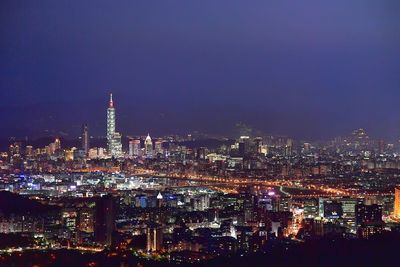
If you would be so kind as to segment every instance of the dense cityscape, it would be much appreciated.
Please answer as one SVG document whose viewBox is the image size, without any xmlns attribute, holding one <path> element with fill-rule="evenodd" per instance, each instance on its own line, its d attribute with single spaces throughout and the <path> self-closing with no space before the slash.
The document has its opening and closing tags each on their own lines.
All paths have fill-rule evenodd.
<svg viewBox="0 0 400 267">
<path fill-rule="evenodd" d="M 24 0 L 1 0 L 0 8 L 0 267 L 164 267 L 168 266 L 209 267 L 278 267 L 398 266 L 400 241 L 400 31 L 400 1 L 386 0 L 286 1 L 251 0 L 153 1 L 121 0 L 114 1 Z"/>
<path fill-rule="evenodd" d="M 61 137 L 50 137 L 54 141 L 43 147 L 33 146 L 29 140 L 11 140 L 8 151 L 1 152 L 0 171 L 0 217 L 1 249 L 0 264 L 9 266 L 18 254 L 24 261 L 46 265 L 57 262 L 58 253 L 80 253 L 84 255 L 103 255 L 82 259 L 87 266 L 102 266 L 100 263 L 114 260 L 118 266 L 142 266 L 162 264 L 199 264 L 225 258 L 271 252 L 278 247 L 287 249 L 319 240 L 365 240 L 399 231 L 400 213 L 400 174 L 400 146 L 369 138 L 365 130 L 357 129 L 346 137 L 325 142 L 307 143 L 280 136 L 252 136 L 250 128 L 241 125 L 242 135 L 235 140 L 224 138 L 215 139 L 197 134 L 182 136 L 124 136 L 117 131 L 117 117 L 115 99 L 110 95 L 107 111 L 106 145 L 94 147 L 92 143 L 105 143 L 90 137 L 90 128 L 86 123 L 82 128 L 82 135 L 76 140 L 77 146 L 65 146 Z"/>
</svg>

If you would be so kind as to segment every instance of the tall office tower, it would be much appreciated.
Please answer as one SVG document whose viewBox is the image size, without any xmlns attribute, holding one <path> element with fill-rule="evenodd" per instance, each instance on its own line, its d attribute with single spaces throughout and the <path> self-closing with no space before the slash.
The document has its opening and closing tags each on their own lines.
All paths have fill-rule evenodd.
<svg viewBox="0 0 400 267">
<path fill-rule="evenodd" d="M 89 135 L 88 126 L 85 124 L 82 129 L 82 149 L 84 150 L 85 156 L 87 156 L 90 148 L 89 139 Z"/>
<path fill-rule="evenodd" d="M 148 135 L 145 140 L 144 147 L 145 145 L 145 154 L 147 157 L 151 157 L 153 153 L 153 145 L 152 140 L 149 134 Z"/>
<path fill-rule="evenodd" d="M 136 140 L 131 140 L 132 148 L 132 152 L 133 156 L 140 156 L 141 146 L 141 141 L 138 139 L 134 139 Z"/>
<path fill-rule="evenodd" d="M 290 211 L 291 204 L 292 200 L 291 197 L 283 196 L 276 196 L 272 198 L 272 205 L 273 211 L 280 212 Z"/>
<path fill-rule="evenodd" d="M 196 158 L 196 159 L 200 160 L 199 159 L 203 160 L 206 159 L 207 152 L 207 148 L 205 147 L 201 147 L 197 149 Z"/>
<path fill-rule="evenodd" d="M 253 142 L 254 150 L 253 148 L 254 152 L 259 153 L 261 152 L 261 147 L 263 144 L 263 142 L 262 137 L 258 137 L 254 138 Z"/>
<path fill-rule="evenodd" d="M 302 152 L 307 154 L 308 153 L 310 152 L 311 148 L 311 144 L 309 143 L 304 143 L 303 146 Z"/>
<path fill-rule="evenodd" d="M 400 218 L 400 187 L 395 187 L 395 192 L 394 209 L 394 217 L 399 218 Z"/>
<path fill-rule="evenodd" d="M 65 157 L 64 157 L 66 161 L 73 161 L 74 159 L 74 150 L 76 149 L 72 148 L 74 149 L 66 149 L 65 152 Z"/>
<path fill-rule="evenodd" d="M 129 141 L 129 156 L 132 157 L 136 157 L 140 155 L 141 141 L 138 139 L 133 139 Z"/>
<path fill-rule="evenodd" d="M 152 225 L 154 226 L 149 226 L 147 229 L 147 251 L 153 251 L 151 252 L 161 251 L 163 248 L 163 230 L 161 226 L 157 225 Z"/>
<path fill-rule="evenodd" d="M 111 93 L 110 96 L 109 106 L 107 110 L 107 140 L 109 156 L 110 155 L 114 157 L 118 157 L 122 156 L 122 148 L 121 137 L 120 133 L 116 132 L 116 125 L 115 120 L 116 122 L 115 110 L 112 95 Z"/>
<path fill-rule="evenodd" d="M 30 145 L 28 145 L 27 147 L 26 145 L 25 152 L 26 157 L 32 157 L 33 155 L 33 147 Z"/>
<path fill-rule="evenodd" d="M 239 141 L 239 152 L 240 156 L 244 156 L 251 151 L 250 150 L 251 141 L 249 136 L 240 136 Z"/>
<path fill-rule="evenodd" d="M 9 147 L 9 152 L 11 157 L 19 157 L 21 154 L 21 144 L 20 142 L 16 142 L 12 144 Z"/>
<path fill-rule="evenodd" d="M 265 156 L 267 156 L 268 152 L 268 145 L 264 144 L 262 145 L 261 145 L 260 149 L 260 153 L 264 155 Z"/>
<path fill-rule="evenodd" d="M 322 218 L 324 217 L 324 202 L 330 199 L 323 197 L 319 197 L 318 202 L 318 216 Z"/>
<path fill-rule="evenodd" d="M 244 223 L 250 222 L 254 220 L 254 216 L 255 200 L 255 196 L 246 192 L 242 193 L 241 194 L 241 198 L 243 201 L 243 213 Z"/>
<path fill-rule="evenodd" d="M 134 155 L 134 140 L 129 140 L 129 146 L 128 151 L 129 157 L 133 157 Z"/>
<path fill-rule="evenodd" d="M 292 155 L 293 141 L 292 139 L 287 139 L 287 141 L 285 147 L 285 156 L 290 156 Z"/>
<path fill-rule="evenodd" d="M 95 206 L 94 229 L 94 233 L 95 241 L 101 244 L 106 245 L 111 245 L 113 232 L 115 231 L 116 207 L 116 202 L 111 195 L 107 195 L 102 197 L 97 200 Z"/>
<path fill-rule="evenodd" d="M 55 149 L 56 150 L 60 150 L 61 148 L 61 142 L 59 138 L 56 138 L 54 143 Z"/>
<path fill-rule="evenodd" d="M 112 94 L 110 94 L 110 97 L 109 106 L 107 110 L 107 137 L 112 137 L 115 132 L 115 111 Z"/>
<path fill-rule="evenodd" d="M 156 156 L 158 154 L 163 154 L 162 142 L 163 144 L 162 140 L 156 140 L 155 143 L 155 152 Z"/>
<path fill-rule="evenodd" d="M 92 208 L 85 206 L 81 208 L 80 207 L 78 214 L 78 227 L 80 231 L 84 232 L 93 233 L 94 229 L 94 211 Z"/>
<path fill-rule="evenodd" d="M 359 200 L 357 199 L 349 198 L 345 197 L 347 198 L 343 198 L 339 201 L 342 203 L 343 215 L 343 220 L 344 222 L 351 230 L 355 231 L 356 229 L 356 205 L 359 204 Z"/>
</svg>

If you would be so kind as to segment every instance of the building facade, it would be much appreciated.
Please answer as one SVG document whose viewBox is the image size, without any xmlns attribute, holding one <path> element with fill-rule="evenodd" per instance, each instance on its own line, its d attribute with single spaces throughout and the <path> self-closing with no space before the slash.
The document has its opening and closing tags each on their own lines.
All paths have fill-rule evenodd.
<svg viewBox="0 0 400 267">
<path fill-rule="evenodd" d="M 115 111 L 112 94 L 110 94 L 110 97 L 109 106 L 107 110 L 107 136 L 108 152 L 110 156 L 115 157 L 121 157 L 122 155 L 122 148 L 121 137 L 120 133 L 116 132 L 116 118 Z"/>
</svg>

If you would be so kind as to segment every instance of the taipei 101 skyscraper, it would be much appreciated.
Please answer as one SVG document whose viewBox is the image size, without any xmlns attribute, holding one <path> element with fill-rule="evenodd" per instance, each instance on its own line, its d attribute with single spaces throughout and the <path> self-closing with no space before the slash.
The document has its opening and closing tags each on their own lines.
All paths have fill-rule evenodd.
<svg viewBox="0 0 400 267">
<path fill-rule="evenodd" d="M 120 133 L 119 133 L 115 131 L 116 127 L 116 119 L 113 98 L 112 94 L 110 94 L 110 98 L 109 105 L 107 111 L 107 136 L 108 152 L 110 156 L 115 157 L 121 157 L 122 155 L 122 150 L 121 137 Z"/>
</svg>

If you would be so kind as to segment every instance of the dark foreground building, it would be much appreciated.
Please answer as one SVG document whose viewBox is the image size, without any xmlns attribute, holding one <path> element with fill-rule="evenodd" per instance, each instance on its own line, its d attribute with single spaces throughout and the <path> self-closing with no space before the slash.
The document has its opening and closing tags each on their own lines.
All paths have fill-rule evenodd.
<svg viewBox="0 0 400 267">
<path fill-rule="evenodd" d="M 94 231 L 94 235 L 95 241 L 101 244 L 106 245 L 111 245 L 113 232 L 115 231 L 115 225 L 116 211 L 117 207 L 115 199 L 111 195 L 107 195 L 100 198 L 96 201 L 95 214 Z"/>
</svg>

